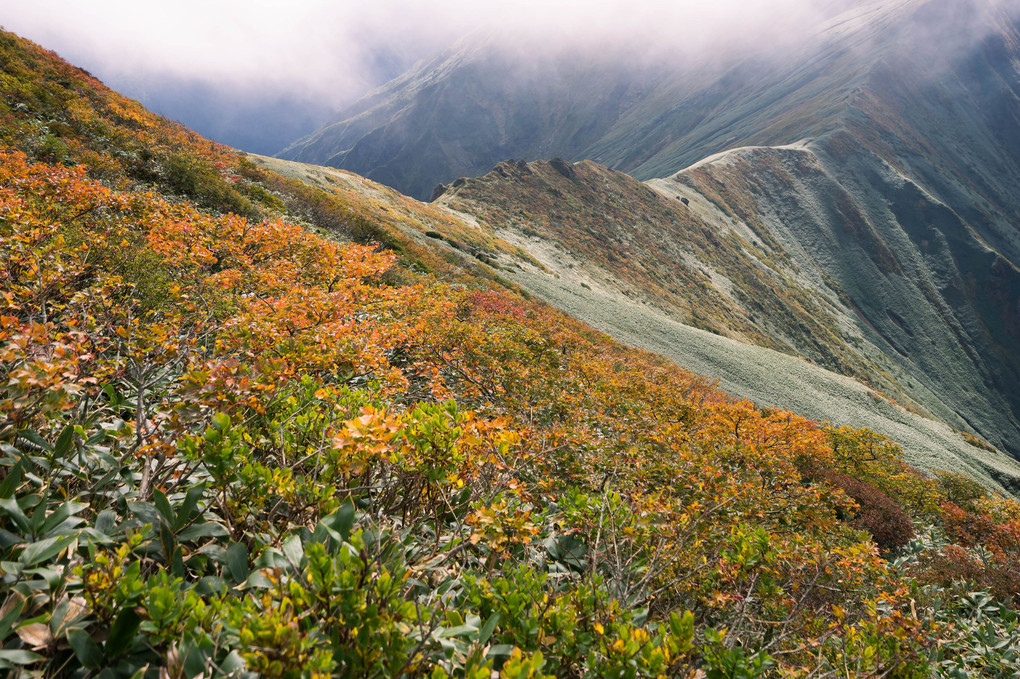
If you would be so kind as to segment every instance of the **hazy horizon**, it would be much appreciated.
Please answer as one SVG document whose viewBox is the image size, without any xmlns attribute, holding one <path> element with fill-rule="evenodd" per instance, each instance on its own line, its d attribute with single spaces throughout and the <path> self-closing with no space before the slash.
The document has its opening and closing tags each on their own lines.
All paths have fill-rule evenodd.
<svg viewBox="0 0 1020 679">
<path fill-rule="evenodd" d="M 430 7 L 408 0 L 378 0 L 370 4 L 317 0 L 289 3 L 264 0 L 205 2 L 187 0 L 169 5 L 107 0 L 85 3 L 62 0 L 36 0 L 32 3 L 0 0 L 0 25 L 38 43 L 92 73 L 117 90 L 213 139 L 261 153 L 273 153 L 327 119 L 332 113 L 405 71 L 417 61 L 435 56 L 471 34 L 489 36 L 526 56 L 541 60 L 548 50 L 585 50 L 594 55 L 624 48 L 630 58 L 668 63 L 669 59 L 701 60 L 718 64 L 751 51 L 778 54 L 801 45 L 812 28 L 848 7 L 889 6 L 920 0 L 853 2 L 849 0 L 718 0 L 710 4 L 683 0 L 666 8 L 651 0 L 526 0 L 498 5 L 457 0 Z"/>
<path fill-rule="evenodd" d="M 720 0 L 714 3 L 680 2 L 667 9 L 647 0 L 586 2 L 529 0 L 498 6 L 464 0 L 455 0 L 431 7 L 407 0 L 379 0 L 371 4 L 312 0 L 296 3 L 227 0 L 213 3 L 188 0 L 169 5 L 107 0 L 85 3 L 56 0 L 36 0 L 31 3 L 0 0 L 0 25 L 53 51 L 127 95 L 218 140 L 240 146 L 247 126 L 279 126 L 279 139 L 295 138 L 337 110 L 398 75 L 419 60 L 432 57 L 472 33 L 496 36 L 507 44 L 551 45 L 603 49 L 609 44 L 632 44 L 641 51 L 667 48 L 692 56 L 703 50 L 740 49 L 741 44 L 782 43 L 821 16 L 833 0 Z"/>
</svg>

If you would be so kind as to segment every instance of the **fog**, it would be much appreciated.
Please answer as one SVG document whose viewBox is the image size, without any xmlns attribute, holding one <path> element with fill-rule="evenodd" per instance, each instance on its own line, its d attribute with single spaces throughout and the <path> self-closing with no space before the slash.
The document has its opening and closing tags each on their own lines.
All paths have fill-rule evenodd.
<svg viewBox="0 0 1020 679">
<path fill-rule="evenodd" d="M 675 58 L 716 64 L 753 52 L 776 55 L 797 48 L 829 18 L 849 8 L 922 3 L 926 0 L 717 0 L 709 1 L 675 0 L 667 6 L 659 0 L 522 0 L 499 3 L 465 0 L 424 3 L 417 0 L 303 0 L 296 2 L 261 0 L 180 0 L 172 4 L 118 0 L 0 0 L 0 20 L 5 28 L 37 42 L 96 75 L 116 89 L 219 140 L 267 153 L 282 139 L 294 137 L 421 60 L 468 40 L 485 39 L 540 59 L 550 50 L 586 50 L 594 56 L 625 50 L 631 58 L 664 61 Z M 271 139 L 262 144 L 230 136 L 243 126 L 264 128 Z M 288 100 L 295 115 L 287 116 Z"/>
<path fill-rule="evenodd" d="M 192 80 L 232 87 L 256 87 L 270 91 L 313 92 L 334 106 L 344 104 L 421 58 L 428 57 L 470 34 L 495 36 L 509 43 L 550 44 L 592 47 L 630 43 L 643 49 L 667 47 L 685 52 L 785 42 L 831 10 L 832 0 L 752 0 L 678 1 L 666 9 L 661 1 L 526 0 L 500 3 L 459 0 L 430 3 L 408 0 L 354 1 L 182 0 L 171 4 L 117 0 L 72 1 L 68 0 L 0 0 L 0 20 L 6 28 L 36 41 L 107 80 L 125 83 Z"/>
</svg>

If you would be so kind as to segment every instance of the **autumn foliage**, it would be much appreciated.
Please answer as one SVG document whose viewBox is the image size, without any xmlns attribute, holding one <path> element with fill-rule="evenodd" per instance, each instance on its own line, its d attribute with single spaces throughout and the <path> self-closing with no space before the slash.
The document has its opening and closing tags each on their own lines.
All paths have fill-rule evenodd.
<svg viewBox="0 0 1020 679">
<path fill-rule="evenodd" d="M 170 677 L 237 676 L 619 677 L 920 676 L 962 662 L 979 669 L 991 662 L 970 657 L 956 621 L 933 623 L 936 600 L 960 585 L 938 563 L 938 553 L 967 564 L 985 549 L 999 565 L 1017 557 L 1018 503 L 982 492 L 964 509 L 953 503 L 952 484 L 907 468 L 894 444 L 865 430 L 826 428 L 789 412 L 732 400 L 707 381 L 652 355 L 629 349 L 545 306 L 462 272 L 455 285 L 403 267 L 396 253 L 333 226 L 335 239 L 296 226 L 282 180 L 237 193 L 261 198 L 249 215 L 221 208 L 234 199 L 217 184 L 243 185 L 241 161 L 224 149 L 196 152 L 194 139 L 178 147 L 195 180 L 137 174 L 112 148 L 165 151 L 162 135 L 186 133 L 128 104 L 42 51 L 4 35 L 5 48 L 41 80 L 5 65 L 6 147 L 0 151 L 0 636 L 0 667 L 25 673 Z M 39 89 L 47 78 L 69 78 L 75 127 L 64 163 L 21 137 L 31 123 L 12 106 L 70 88 Z M 957 572 L 1007 600 L 1015 584 L 969 566 Z M 911 520 L 944 532 L 944 544 L 910 542 Z M 121 131 L 125 147 L 107 146 L 90 135 L 97 129 Z M 909 569 L 890 562 L 896 554 L 915 555 Z"/>
</svg>

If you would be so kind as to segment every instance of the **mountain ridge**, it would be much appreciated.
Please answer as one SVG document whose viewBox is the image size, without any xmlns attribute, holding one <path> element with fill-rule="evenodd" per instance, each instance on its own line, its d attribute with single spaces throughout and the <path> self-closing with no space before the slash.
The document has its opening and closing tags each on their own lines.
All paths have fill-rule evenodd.
<svg viewBox="0 0 1020 679">
<path fill-rule="evenodd" d="M 653 305 L 674 320 L 751 343 L 809 357 L 826 368 L 854 376 L 914 408 L 923 402 L 961 429 L 976 425 L 983 435 L 1010 450 L 1017 430 L 1006 390 L 986 384 L 998 365 L 993 355 L 982 359 L 970 350 L 975 340 L 962 340 L 957 320 L 944 330 L 946 305 L 934 292 L 911 291 L 909 300 L 886 306 L 873 300 L 887 300 L 886 275 L 905 282 L 904 270 L 847 191 L 824 174 L 818 161 L 797 167 L 814 154 L 802 149 L 753 148 L 727 152 L 672 179 L 651 182 L 666 197 L 650 198 L 635 180 L 588 163 L 575 164 L 570 179 L 552 164 L 528 164 L 530 174 L 522 175 L 514 164 L 503 164 L 490 174 L 449 189 L 437 203 L 476 216 L 505 239 L 509 230 L 525 248 L 530 233 L 549 240 L 572 258 L 610 273 L 633 301 Z M 779 195 L 796 207 L 798 197 L 812 194 L 769 187 L 758 193 L 736 187 L 739 181 L 780 181 L 762 171 L 767 163 L 744 163 L 740 172 L 722 173 L 743 155 L 774 156 L 778 153 L 792 156 L 793 174 L 781 177 L 782 182 L 822 180 L 813 215 L 798 215 L 801 231 L 792 231 L 761 207 L 746 201 Z M 930 308 L 929 332 L 919 334 L 910 353 L 924 360 L 919 365 L 903 356 L 904 318 L 917 319 L 915 308 Z M 857 234 L 832 230 L 824 214 L 838 209 L 853 211 L 862 226 Z M 933 358 L 915 345 L 922 340 L 941 343 Z M 612 318 L 603 316 L 595 325 L 613 334 Z M 858 276 L 870 266 L 875 272 L 863 288 Z M 829 252 L 809 244 L 819 239 L 832 241 Z M 962 361 L 971 368 L 958 367 L 947 376 L 939 370 Z M 731 190 L 719 195 L 712 185 L 727 185 Z M 627 342 L 635 342 L 634 331 L 627 331 Z"/>
<path fill-rule="evenodd" d="M 810 36 L 790 64 L 750 58 L 708 75 L 658 70 L 623 108 L 607 111 L 595 101 L 586 109 L 566 86 L 560 100 L 523 98 L 533 87 L 526 75 L 509 86 L 493 75 L 480 120 L 456 119 L 477 137 L 456 149 L 458 167 L 483 176 L 500 157 L 534 157 L 535 147 L 485 146 L 485 138 L 501 129 L 493 120 L 530 120 L 539 112 L 587 111 L 589 116 L 605 115 L 597 140 L 572 143 L 568 133 L 555 146 L 568 161 L 583 156 L 664 187 L 656 177 L 680 177 L 766 247 L 782 232 L 783 250 L 797 250 L 797 267 L 814 273 L 797 304 L 782 303 L 793 315 L 764 333 L 747 319 L 753 303 L 737 303 L 742 312 L 724 311 L 733 301 L 698 273 L 684 274 L 684 253 L 659 252 L 657 262 L 646 261 L 639 295 L 662 302 L 661 276 L 704 290 L 703 301 L 730 320 L 724 326 L 696 320 L 695 325 L 775 348 L 800 353 L 832 369 L 865 379 L 910 405 L 909 389 L 923 391 L 942 415 L 1020 456 L 1020 278 L 1020 232 L 1015 219 L 1020 203 L 1020 18 L 1007 4 L 962 0 L 909 0 L 845 8 Z M 423 86 L 387 119 L 362 118 L 403 155 L 384 166 L 413 181 L 418 198 L 465 196 L 465 178 L 431 194 L 432 173 L 419 171 L 416 158 L 427 158 L 434 169 L 450 157 L 430 119 L 463 96 L 463 69 L 483 64 L 498 74 L 512 67 L 478 48 L 461 50 L 455 63 L 439 60 L 417 73 Z M 540 222 L 564 210 L 548 195 L 530 192 L 515 209 L 510 195 L 491 195 L 481 210 L 496 208 L 504 222 L 519 220 L 514 210 L 529 209 Z M 625 244 L 610 223 L 577 204 L 571 209 L 610 231 L 565 245 L 603 260 Z M 679 219 L 656 208 L 640 217 L 651 235 L 636 237 L 648 250 L 683 237 L 670 225 Z M 881 359 L 897 364 L 915 387 L 893 386 L 874 361 Z M 539 116 L 546 126 L 530 124 L 540 137 L 571 131 L 556 115 Z M 586 82 L 601 93 L 612 92 L 627 72 L 618 70 Z M 775 283 L 792 293 L 804 284 L 791 267 Z M 753 288 L 739 288 L 747 298 L 774 299 L 764 278 Z M 840 334 L 852 326 L 851 335 L 868 345 L 867 351 L 847 346 Z M 514 164 L 496 165 L 506 177 L 497 178 L 511 188 Z M 627 209 L 603 204 L 604 212 L 626 222 Z M 350 138 L 351 148 L 368 149 L 371 139 Z M 674 311 L 682 322 L 693 322 L 681 303 Z M 382 99 L 407 93 L 397 87 L 378 93 Z M 754 257 L 742 259 L 744 271 L 755 271 Z M 794 231 L 818 250 L 800 248 Z M 448 99 L 432 99 L 428 92 L 443 89 Z M 429 140 L 431 151 L 419 148 L 416 140 Z M 594 204 L 602 199 L 582 186 Z M 520 98 L 535 105 L 524 113 Z"/>
<path fill-rule="evenodd" d="M 649 63 L 616 53 L 610 44 L 598 57 L 538 46 L 534 58 L 498 43 L 465 44 L 405 74 L 348 108 L 340 120 L 291 145 L 279 157 L 351 169 L 424 200 L 435 184 L 482 173 L 506 157 L 533 159 L 561 156 L 573 161 L 589 158 L 644 180 L 665 175 L 731 146 L 782 144 L 832 128 L 847 110 L 847 102 L 886 56 L 897 52 L 893 45 L 908 31 L 899 24 L 910 19 L 923 30 L 932 31 L 924 8 L 934 3 L 956 15 L 968 0 L 905 0 L 845 9 L 804 37 L 799 46 L 787 47 L 779 54 L 755 53 L 722 67 L 709 62 L 663 58 Z M 546 147 L 534 147 L 534 137 L 507 138 L 497 121 L 517 116 L 530 119 L 534 136 L 548 141 Z M 480 101 L 476 97 L 478 68 L 492 72 Z M 470 136 L 474 156 L 463 157 L 454 147 Z M 580 116 L 580 135 L 566 133 L 571 115 Z M 946 40 L 950 28 L 942 25 L 939 38 L 942 45 L 959 43 L 959 39 Z M 430 165 L 427 171 L 416 170 L 414 155 Z M 401 175 L 392 174 L 394 165 L 401 166 Z M 720 61 L 734 61 L 723 52 Z M 909 49 L 917 39 L 898 49 Z"/>
<path fill-rule="evenodd" d="M 642 204 L 632 199 L 635 191 L 652 203 L 702 215 L 697 227 L 683 227 L 689 249 L 691 228 L 704 229 L 707 239 L 716 234 L 740 234 L 744 247 L 763 236 L 729 216 L 692 188 L 664 179 L 646 186 L 629 177 L 587 161 L 570 166 L 540 161 L 533 163 L 502 163 L 485 177 L 466 180 L 433 203 L 414 206 L 424 224 L 418 233 L 433 229 L 432 242 L 453 254 L 465 251 L 462 228 L 473 229 L 512 246 L 499 249 L 481 244 L 471 250 L 502 278 L 626 343 L 662 354 L 699 372 L 717 378 L 729 392 L 769 407 L 784 404 L 813 419 L 827 420 L 836 425 L 867 426 L 898 441 L 911 463 L 925 469 L 962 469 L 996 486 L 1017 487 L 1017 462 L 1003 455 L 981 450 L 978 437 L 969 439 L 939 421 L 953 422 L 956 429 L 977 433 L 948 402 L 919 382 L 908 388 L 912 375 L 868 342 L 869 354 L 854 349 L 863 384 L 825 370 L 823 355 L 815 355 L 815 366 L 797 355 L 811 352 L 788 343 L 792 340 L 782 330 L 788 321 L 777 320 L 770 340 L 759 333 L 753 338 L 743 336 L 730 316 L 713 316 L 726 289 L 734 286 L 725 273 L 754 265 L 739 259 L 728 265 L 699 260 L 695 250 L 687 256 L 691 284 L 711 296 L 707 305 L 701 293 L 671 299 L 647 292 L 652 289 L 623 274 L 648 267 L 637 258 L 643 250 L 616 251 L 621 263 L 591 256 L 601 242 L 630 237 L 629 217 L 616 222 L 619 236 L 599 225 L 590 237 L 580 231 L 567 238 L 544 220 L 528 196 L 531 191 L 560 200 L 551 191 L 567 194 L 578 181 L 607 193 L 605 202 L 588 205 L 593 213 L 613 214 L 614 206 Z M 284 175 L 295 177 L 319 176 L 315 183 L 331 187 L 329 175 L 361 187 L 364 179 L 344 179 L 343 171 L 262 157 L 255 160 Z M 377 212 L 389 219 L 407 208 L 391 202 L 394 192 L 374 193 L 393 212 Z M 500 204 L 478 187 L 496 184 L 513 191 Z M 851 326 L 852 309 L 846 306 L 834 319 L 833 333 Z M 491 209 L 500 205 L 532 214 L 501 215 Z M 827 289 L 831 314 L 839 307 L 839 293 Z M 445 213 L 463 222 L 456 232 L 439 216 Z M 584 220 L 567 204 L 558 213 L 573 215 L 572 225 Z M 757 328 L 776 312 L 758 309 Z M 856 341 L 866 341 L 861 330 L 853 325 Z M 820 284 L 834 284 L 834 279 L 818 275 Z M 778 297 L 778 305 L 799 303 Z M 685 207 L 677 198 L 682 194 L 691 203 Z M 637 224 L 648 224 L 645 217 L 637 217 Z"/>
<path fill-rule="evenodd" d="M 735 398 L 659 356 L 619 344 L 509 281 L 518 271 L 548 282 L 571 278 L 553 241 L 529 254 L 523 224 L 507 224 L 519 244 L 499 238 L 499 225 L 418 201 L 348 172 L 241 155 L 152 114 L 30 42 L 0 31 L 0 600 L 0 669 L 15 675 L 240 677 L 413 676 L 524 679 L 685 676 L 937 676 L 1016 671 L 1020 503 L 960 473 L 924 474 L 906 464 L 896 443 L 867 429 L 819 424 L 789 411 Z M 630 218 L 646 208 L 683 205 L 619 172 L 561 161 L 505 164 L 481 179 L 462 182 L 440 200 L 524 183 L 566 202 L 583 182 L 612 204 L 628 217 L 607 225 L 617 240 L 639 243 Z M 677 299 L 726 329 L 724 267 L 737 291 L 745 261 L 761 276 L 779 276 L 791 265 L 767 242 L 746 242 L 756 222 L 702 223 L 677 215 L 695 246 L 686 280 L 712 286 Z M 927 433 L 976 444 L 967 471 L 997 488 L 993 452 L 938 426 Z M 846 377 L 827 379 L 911 426 L 910 414 Z M 734 367 L 767 351 L 687 328 L 687 341 L 740 348 Z M 784 355 L 781 369 L 806 370 L 804 399 L 824 393 L 821 369 Z M 569 216 L 547 214 L 528 223 L 569 234 Z M 746 191 L 717 211 L 743 209 L 754 196 Z M 771 315 L 793 312 L 794 286 Z M 630 308 L 637 290 L 619 287 Z"/>
</svg>

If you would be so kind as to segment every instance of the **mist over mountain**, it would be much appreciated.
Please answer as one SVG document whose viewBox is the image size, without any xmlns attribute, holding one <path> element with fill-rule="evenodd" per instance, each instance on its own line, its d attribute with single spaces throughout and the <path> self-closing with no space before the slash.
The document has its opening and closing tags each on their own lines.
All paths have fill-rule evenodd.
<svg viewBox="0 0 1020 679">
<path fill-rule="evenodd" d="M 483 173 L 505 157 L 589 159 L 648 181 L 671 197 L 710 206 L 722 234 L 727 220 L 743 226 L 744 249 L 778 261 L 776 286 L 806 285 L 821 307 L 791 306 L 836 329 L 832 340 L 800 321 L 770 319 L 763 291 L 735 285 L 744 319 L 724 322 L 729 331 L 766 347 L 779 343 L 830 368 L 868 380 L 1020 455 L 1020 228 L 1020 35 L 1016 10 L 1004 4 L 965 0 L 910 0 L 827 5 L 830 12 L 800 42 L 753 53 L 728 53 L 721 44 L 718 62 L 705 62 L 693 53 L 667 61 L 616 46 L 597 56 L 568 45 L 467 44 L 396 79 L 283 153 L 284 157 L 349 169 L 424 199 L 432 196 L 434 184 Z M 508 165 L 481 184 L 457 180 L 442 201 L 494 223 L 538 234 L 591 263 L 616 256 L 643 272 L 690 265 L 691 233 L 677 232 L 658 208 L 634 215 L 633 197 L 604 203 L 596 193 L 581 201 L 601 207 L 586 218 L 569 203 L 587 194 L 566 186 L 546 187 L 561 198 L 533 192 Z M 689 253 L 656 256 L 604 231 L 604 218 L 618 225 L 634 218 L 650 239 Z M 658 279 L 646 276 L 629 290 L 639 298 L 661 305 Z M 698 325 L 689 308 L 667 300 L 673 318 Z M 584 246 L 571 237 L 582 222 L 595 230 Z M 747 263 L 717 273 L 738 281 Z M 712 280 L 722 297 L 733 297 L 727 286 Z M 755 318 L 759 330 L 747 335 L 748 316 Z M 664 55 L 657 43 L 646 54 Z M 616 331 L 610 318 L 601 327 Z"/>
<path fill-rule="evenodd" d="M 376 3 L 371 9 L 325 3 L 241 3 L 225 0 L 213 4 L 186 0 L 171 5 L 130 3 L 119 0 L 99 0 L 86 4 L 44 0 L 31 3 L 0 2 L 3 26 L 34 39 L 87 70 L 113 88 L 144 103 L 150 110 L 179 122 L 213 140 L 254 153 L 275 153 L 329 120 L 338 109 L 398 75 L 435 49 L 433 36 L 414 39 Z"/>
<path fill-rule="evenodd" d="M 717 44 L 702 44 L 699 23 L 672 24 L 675 45 L 662 39 L 662 31 L 649 30 L 648 45 L 636 47 L 633 37 L 603 44 L 543 42 L 535 36 L 514 44 L 492 37 L 482 44 L 473 40 L 401 76 L 346 110 L 334 121 L 284 150 L 281 157 L 345 168 L 386 183 L 410 195 L 428 199 L 435 184 L 482 173 L 506 157 L 591 159 L 643 179 L 666 175 L 721 150 L 746 145 L 784 144 L 840 128 L 853 100 L 877 73 L 887 72 L 890 60 L 917 59 L 905 76 L 914 80 L 957 77 L 953 64 L 994 35 L 1005 9 L 973 0 L 910 0 L 858 4 L 828 3 L 816 9 L 817 24 L 799 27 L 780 40 L 766 26 L 740 34 L 740 39 L 762 47 L 736 47 L 719 35 Z"/>
<path fill-rule="evenodd" d="M 162 83 L 143 82 L 127 83 L 123 88 L 133 93 L 148 108 L 170 119 L 178 121 L 206 137 L 228 145 L 254 153 L 271 154 L 278 152 L 298 137 L 310 133 L 335 113 L 335 109 L 314 96 L 301 100 L 295 94 L 240 90 L 230 87 L 218 87 L 202 81 L 184 81 L 171 79 Z"/>
<path fill-rule="evenodd" d="M 1020 676 L 1020 469 L 1017 407 L 1020 277 L 1015 261 L 1013 136 L 1020 51 L 1016 22 L 999 14 L 975 50 L 888 51 L 851 90 L 775 85 L 740 115 L 779 122 L 786 103 L 805 103 L 781 128 L 819 131 L 792 143 L 733 147 L 646 182 L 591 160 L 503 160 L 481 177 L 457 179 L 426 204 L 349 171 L 240 152 L 157 115 L 35 43 L 0 29 L 0 664 L 4 676 L 163 677 L 633 677 L 929 677 Z M 622 91 L 584 90 L 569 112 L 548 118 L 493 117 L 516 142 L 552 145 L 611 135 L 616 117 L 674 80 L 640 60 L 603 71 Z M 591 60 L 556 71 L 476 72 L 477 104 L 502 87 L 517 104 L 555 102 L 552 87 L 595 76 L 612 60 Z M 901 27 L 903 2 L 872 15 Z M 601 118 L 579 104 L 587 97 L 613 113 Z M 646 161 L 677 150 L 646 148 Z M 550 133 L 529 141 L 528 125 Z"/>
</svg>

